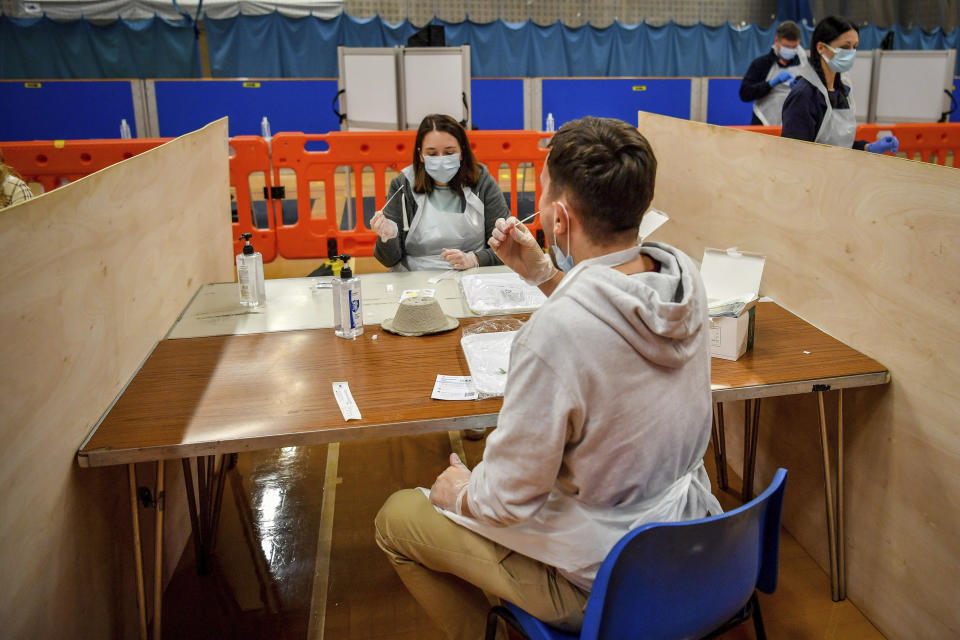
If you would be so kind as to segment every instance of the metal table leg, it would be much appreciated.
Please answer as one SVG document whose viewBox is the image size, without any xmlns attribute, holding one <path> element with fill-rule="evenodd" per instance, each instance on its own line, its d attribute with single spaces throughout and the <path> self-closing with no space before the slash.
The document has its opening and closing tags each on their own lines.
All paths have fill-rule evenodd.
<svg viewBox="0 0 960 640">
<path fill-rule="evenodd" d="M 164 490 L 164 461 L 160 459 L 157 463 L 156 494 L 155 504 L 157 510 L 155 524 L 154 589 L 154 600 L 153 639 L 158 640 L 162 638 L 161 626 L 162 622 L 163 567 L 163 528 L 165 495 Z"/>
<path fill-rule="evenodd" d="M 128 467 L 128 473 L 133 535 L 135 565 L 137 588 L 137 600 L 139 624 L 139 639 L 147 640 L 147 629 L 145 603 L 145 591 L 139 516 L 139 506 L 137 496 L 137 485 L 135 464 L 130 463 Z"/>
<path fill-rule="evenodd" d="M 831 585 L 831 596 L 834 601 L 839 601 L 845 598 L 845 588 L 843 540 L 843 503 L 842 499 L 843 481 L 843 473 L 842 389 L 839 393 L 838 430 L 837 494 L 833 491 L 832 475 L 829 457 L 829 452 L 823 391 L 818 391 L 820 434 L 824 483 Z"/>
<path fill-rule="evenodd" d="M 195 549 L 198 574 L 208 574 L 212 569 L 212 555 L 215 547 L 226 474 L 230 454 L 220 455 L 219 466 L 215 455 L 194 458 L 197 479 L 195 487 L 190 458 L 182 459 L 185 486 Z"/>
<path fill-rule="evenodd" d="M 741 498 L 744 503 L 752 499 L 754 494 L 753 490 L 759 430 L 759 422 L 761 398 L 746 400 L 744 412 L 744 433 L 743 482 Z"/>
<path fill-rule="evenodd" d="M 715 402 L 714 407 L 713 432 L 712 433 L 717 474 L 718 490 L 726 490 L 728 487 L 728 481 L 726 465 L 725 432 L 724 427 L 723 402 Z"/>
</svg>

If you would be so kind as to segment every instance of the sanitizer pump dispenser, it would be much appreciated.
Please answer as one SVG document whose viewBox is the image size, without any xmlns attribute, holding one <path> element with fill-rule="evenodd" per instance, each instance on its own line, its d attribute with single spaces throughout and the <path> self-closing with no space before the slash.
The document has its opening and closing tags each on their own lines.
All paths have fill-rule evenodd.
<svg viewBox="0 0 960 640">
<path fill-rule="evenodd" d="M 340 259 L 343 263 L 339 277 L 334 277 L 332 284 L 334 325 L 335 334 L 340 337 L 350 339 L 355 338 L 363 333 L 362 307 L 361 296 L 361 283 L 359 278 L 353 276 L 352 271 L 348 264 L 349 255 L 345 254 L 337 256 L 332 256 L 331 259 Z"/>
<path fill-rule="evenodd" d="M 266 301 L 262 255 L 255 251 L 250 241 L 252 234 L 244 232 L 239 239 L 246 241 L 242 251 L 236 258 L 237 274 L 241 304 L 252 307 L 263 306 Z"/>
</svg>

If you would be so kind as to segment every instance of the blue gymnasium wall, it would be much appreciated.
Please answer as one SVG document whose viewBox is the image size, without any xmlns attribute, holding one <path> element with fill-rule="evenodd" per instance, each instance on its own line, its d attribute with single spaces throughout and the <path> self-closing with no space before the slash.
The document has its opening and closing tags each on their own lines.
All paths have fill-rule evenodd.
<svg viewBox="0 0 960 640">
<path fill-rule="evenodd" d="M 37 140 L 119 138 L 121 120 L 126 119 L 130 127 L 132 136 L 137 137 L 131 88 L 129 81 L 50 81 L 18 82 L 0 82 L 0 140 L 9 141 Z"/>
<path fill-rule="evenodd" d="M 642 110 L 680 118 L 690 118 L 691 80 L 682 78 L 582 78 L 544 78 L 542 82 L 542 110 L 544 119 L 549 112 L 553 114 L 556 128 L 566 122 L 588 114 L 600 117 L 614 117 L 635 125 L 637 120 L 637 111 Z"/>
<path fill-rule="evenodd" d="M 229 135 L 261 135 L 261 118 L 267 116 L 273 134 L 282 131 L 298 131 L 313 133 L 340 130 L 339 121 L 330 107 L 338 89 L 336 79 L 311 80 L 216 81 L 208 80 L 158 81 L 155 84 L 160 137 L 175 137 L 194 130 L 224 116 L 229 116 Z"/>
</svg>

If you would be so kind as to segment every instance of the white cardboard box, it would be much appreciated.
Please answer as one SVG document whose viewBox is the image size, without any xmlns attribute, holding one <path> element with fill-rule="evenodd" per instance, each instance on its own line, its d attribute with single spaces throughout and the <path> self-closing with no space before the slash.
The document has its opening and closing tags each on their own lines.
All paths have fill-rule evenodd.
<svg viewBox="0 0 960 640">
<path fill-rule="evenodd" d="M 755 309 L 765 260 L 764 256 L 756 253 L 740 252 L 735 249 L 722 250 L 706 248 L 701 265 L 701 272 L 711 310 L 710 322 L 711 356 L 735 361 L 753 346 L 755 325 Z"/>
</svg>

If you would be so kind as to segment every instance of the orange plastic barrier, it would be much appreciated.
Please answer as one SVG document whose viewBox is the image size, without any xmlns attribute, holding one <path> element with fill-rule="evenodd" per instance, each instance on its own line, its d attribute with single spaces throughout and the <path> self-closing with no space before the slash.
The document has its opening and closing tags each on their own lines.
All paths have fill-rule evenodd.
<svg viewBox="0 0 960 640">
<path fill-rule="evenodd" d="M 359 256 L 372 256 L 377 236 L 364 225 L 366 211 L 363 202 L 363 171 L 368 166 L 373 172 L 375 209 L 379 209 L 386 201 L 387 186 L 385 175 L 388 168 L 398 172 L 411 163 L 415 138 L 415 132 L 333 132 L 326 134 L 286 133 L 277 133 L 272 139 L 274 183 L 280 185 L 282 169 L 292 170 L 296 176 L 297 221 L 287 226 L 280 220 L 277 226 L 277 245 L 280 255 L 286 258 L 325 257 L 339 252 Z M 530 131 L 485 131 L 469 133 L 470 144 L 479 161 L 487 165 L 495 177 L 503 164 L 509 166 L 511 173 L 512 212 L 517 213 L 517 171 L 521 163 L 532 163 L 538 176 L 547 152 L 538 146 L 543 134 Z M 335 180 L 337 168 L 350 167 L 352 171 L 352 197 L 355 204 L 356 221 L 349 229 L 341 229 L 338 223 Z M 310 195 L 311 184 L 323 186 L 323 216 L 313 217 Z M 309 143 L 313 146 L 327 145 L 326 150 L 308 151 L 305 146 Z M 539 219 L 530 225 L 534 233 L 539 227 Z M 537 179 L 535 197 L 539 198 L 539 183 Z"/>
<path fill-rule="evenodd" d="M 904 153 L 912 160 L 918 153 L 922 161 L 944 165 L 949 153 L 953 154 L 955 167 L 960 167 L 960 123 L 904 123 L 891 125 L 875 124 L 862 124 L 857 127 L 855 138 L 872 142 L 885 135 L 893 135 L 899 139 L 899 153 Z M 779 136 L 781 132 L 781 126 L 758 126 L 735 126 L 734 128 Z"/>
<path fill-rule="evenodd" d="M 899 153 L 906 153 L 908 158 L 913 159 L 918 153 L 921 161 L 945 165 L 948 153 L 953 153 L 953 166 L 960 169 L 960 123 L 905 123 L 892 125 L 872 124 L 858 126 L 856 138 L 872 141 L 883 135 L 893 135 L 899 139 Z"/>
<path fill-rule="evenodd" d="M 236 193 L 237 221 L 232 224 L 234 248 L 234 254 L 240 253 L 244 242 L 239 239 L 242 233 L 252 233 L 251 241 L 256 250 L 261 253 L 264 262 L 271 262 L 277 257 L 276 222 L 278 218 L 277 211 L 279 200 L 272 197 L 272 188 L 274 184 L 272 180 L 270 149 L 267 142 L 261 136 L 235 136 L 230 139 L 231 154 L 229 164 L 230 183 Z M 264 202 L 267 215 L 268 228 L 259 228 L 254 223 L 253 201 L 250 177 L 255 174 L 262 177 Z"/>
<path fill-rule="evenodd" d="M 169 140 L 161 138 L 139 139 L 32 141 L 0 143 L 6 164 L 16 168 L 27 182 L 36 182 L 42 185 L 45 191 L 50 191 L 67 182 L 75 180 L 160 145 Z"/>
</svg>

